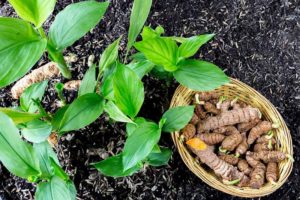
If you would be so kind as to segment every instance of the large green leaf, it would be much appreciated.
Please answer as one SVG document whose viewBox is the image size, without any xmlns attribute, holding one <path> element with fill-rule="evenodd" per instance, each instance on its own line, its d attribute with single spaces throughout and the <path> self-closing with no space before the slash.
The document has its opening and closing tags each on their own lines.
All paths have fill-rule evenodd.
<svg viewBox="0 0 300 200">
<path fill-rule="evenodd" d="M 124 114 L 112 101 L 108 101 L 105 105 L 104 110 L 108 113 L 110 118 L 116 121 L 121 122 L 129 123 L 133 123 L 133 121 Z"/>
<path fill-rule="evenodd" d="M 77 40 L 83 36 L 94 27 L 95 27 L 103 16 L 110 2 L 85 1 L 82 1 L 84 2 L 75 3 L 68 6 L 62 11 L 57 15 L 53 23 L 50 28 L 49 32 L 49 36 L 51 44 L 58 50 L 62 50 L 71 45 Z"/>
<path fill-rule="evenodd" d="M 14 8 L 19 16 L 25 20 L 30 22 L 34 24 L 36 27 L 40 27 L 46 20 L 52 12 L 54 9 L 56 2 L 56 0 L 9 0 L 10 3 Z"/>
<path fill-rule="evenodd" d="M 126 66 L 128 67 L 134 71 L 139 77 L 141 79 L 142 79 L 144 75 L 145 75 L 151 71 L 155 65 L 151 62 L 147 60 L 139 62 L 132 62 Z"/>
<path fill-rule="evenodd" d="M 127 123 L 126 126 L 126 134 L 128 138 L 139 126 L 145 122 L 147 122 L 147 120 L 146 119 L 141 117 L 137 117 L 136 119 L 135 117 L 134 123 Z"/>
<path fill-rule="evenodd" d="M 148 60 L 157 65 L 162 65 L 166 71 L 174 71 L 178 68 L 177 65 L 179 53 L 178 52 L 178 47 L 176 43 L 176 42 L 171 39 L 167 38 L 163 38 L 157 37 L 157 38 L 145 40 L 138 42 L 134 44 L 134 47 L 145 55 Z"/>
<path fill-rule="evenodd" d="M 69 182 L 66 182 L 60 178 L 56 176 L 53 176 L 49 182 L 42 182 L 37 185 L 37 190 L 35 195 L 35 199 L 38 200 L 75 200 L 76 198 L 76 190 L 73 183 Z"/>
<path fill-rule="evenodd" d="M 44 96 L 45 90 L 48 84 L 48 80 L 41 82 L 33 84 L 25 90 L 22 94 L 20 98 L 20 105 L 22 109 L 23 110 L 27 112 L 34 113 L 39 110 L 38 109 L 38 108 L 32 99 L 37 99 L 41 101 L 43 96 Z"/>
<path fill-rule="evenodd" d="M 134 71 L 133 71 L 124 65 L 118 64 L 117 69 L 115 73 L 113 82 L 113 86 L 115 101 L 116 104 L 120 109 L 125 114 L 133 118 L 136 116 L 140 109 L 143 103 L 144 99 L 144 89 L 143 84 L 139 78 Z"/>
<path fill-rule="evenodd" d="M 12 119 L 15 124 L 17 124 L 29 122 L 33 120 L 38 119 L 44 116 L 40 115 L 42 114 L 30 113 L 24 112 L 11 108 L 1 108 L 0 106 L 0 112 L 2 112 L 4 113 Z"/>
<path fill-rule="evenodd" d="M 81 96 L 88 93 L 93 93 L 97 84 L 96 75 L 96 65 L 92 65 L 85 74 L 83 80 L 81 82 L 80 87 L 78 92 L 78 96 Z"/>
<path fill-rule="evenodd" d="M 135 42 L 136 39 L 143 27 L 146 21 L 150 11 L 152 3 L 152 0 L 134 0 L 130 20 L 130 24 L 128 36 L 127 53 L 127 55 L 129 51 Z"/>
<path fill-rule="evenodd" d="M 145 159 L 151 152 L 153 148 L 158 142 L 160 138 L 161 133 L 161 129 L 159 129 L 158 125 L 152 122 L 144 122 L 127 138 L 123 152 L 123 161 L 124 171 L 130 169 L 141 161 Z"/>
<path fill-rule="evenodd" d="M 64 115 L 67 110 L 69 106 L 70 105 L 65 105 L 67 106 L 62 107 L 58 110 L 55 113 L 53 117 L 51 122 L 53 129 L 53 130 L 57 131 L 60 127 L 61 120 L 63 119 Z"/>
<path fill-rule="evenodd" d="M 113 156 L 106 159 L 97 163 L 92 164 L 95 168 L 103 174 L 107 176 L 116 177 L 114 178 L 121 177 L 129 176 L 131 175 L 138 171 L 138 170 L 142 168 L 142 163 L 139 163 L 132 167 L 124 171 L 123 165 L 122 162 L 122 154 L 118 154 L 120 155 Z"/>
<path fill-rule="evenodd" d="M 142 33 L 141 34 L 143 40 L 152 39 L 158 37 L 162 36 L 160 35 L 164 33 L 164 28 L 161 26 L 159 26 L 154 30 L 151 28 L 147 26 L 146 25 L 143 29 Z"/>
<path fill-rule="evenodd" d="M 32 146 L 22 140 L 20 136 L 19 131 L 16 127 L 11 119 L 6 115 L 0 112 L 0 160 L 2 163 L 9 171 L 17 176 L 31 180 L 35 180 L 40 174 L 39 164 Z"/>
<path fill-rule="evenodd" d="M 21 132 L 25 139 L 31 142 L 35 143 L 39 143 L 47 140 L 47 139 L 51 133 L 52 129 L 52 126 L 46 122 L 39 120 L 33 120 L 33 121 L 26 123 L 25 128 L 22 129 Z"/>
<path fill-rule="evenodd" d="M 74 101 L 69 106 L 65 112 L 62 119 L 60 123 L 59 130 L 60 132 L 64 132 L 73 130 L 77 130 L 86 126 L 93 122 L 102 114 L 104 107 L 104 100 L 102 97 L 95 93 L 90 93 L 82 96 L 81 96 Z"/>
<path fill-rule="evenodd" d="M 102 86 L 101 87 L 101 91 L 105 99 L 112 100 L 113 102 L 114 98 L 113 83 L 114 78 L 114 74 L 111 74 L 111 75 L 107 77 L 104 81 Z"/>
<path fill-rule="evenodd" d="M 215 65 L 209 62 L 204 61 L 192 60 L 186 60 L 182 62 L 181 62 L 179 66 L 179 69 L 173 73 L 176 80 L 181 84 L 189 88 L 194 90 L 205 91 L 209 91 L 214 89 L 224 84 L 229 82 L 229 79 L 222 70 Z"/>
<path fill-rule="evenodd" d="M 204 35 L 194 36 L 186 39 L 180 46 L 179 49 L 179 56 L 182 57 L 187 58 L 193 56 L 198 50 L 202 45 L 206 43 L 214 37 L 214 34 L 206 34 Z"/>
<path fill-rule="evenodd" d="M 26 74 L 31 68 L 41 57 L 46 47 L 47 42 L 46 39 L 41 38 L 39 34 L 35 31 L 29 23 L 19 19 L 11 18 L 0 17 L 0 82 L 0 88 L 5 86 L 15 81 Z"/>
<path fill-rule="evenodd" d="M 52 165 L 51 167 L 51 162 L 50 158 L 54 159 L 58 164 L 57 156 L 49 144 L 48 141 L 44 141 L 46 142 L 39 143 L 35 143 L 33 146 L 36 153 L 39 161 L 40 169 L 42 173 L 41 177 L 46 178 L 50 178 L 54 175 L 54 171 Z"/>
<path fill-rule="evenodd" d="M 161 152 L 152 152 L 148 155 L 147 159 L 147 163 L 152 166 L 159 167 L 157 166 L 167 165 L 171 157 L 172 153 L 172 151 L 170 149 L 166 148 L 161 148 Z"/>
<path fill-rule="evenodd" d="M 99 67 L 100 71 L 104 71 L 105 69 L 111 65 L 116 61 L 118 57 L 118 53 L 119 43 L 121 39 L 121 37 L 115 41 L 106 48 L 102 54 L 101 57 L 99 64 Z"/>
<path fill-rule="evenodd" d="M 163 131 L 166 132 L 171 132 L 180 130 L 188 124 L 192 117 L 194 112 L 194 106 L 181 106 L 173 108 L 172 108 L 165 112 L 162 118 L 166 120 L 163 126 Z"/>
</svg>

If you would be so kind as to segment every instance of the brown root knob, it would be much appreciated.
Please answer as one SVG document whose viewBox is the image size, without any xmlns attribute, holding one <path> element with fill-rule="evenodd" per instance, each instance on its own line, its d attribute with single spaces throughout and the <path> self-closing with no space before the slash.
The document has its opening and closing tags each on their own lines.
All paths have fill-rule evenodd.
<svg viewBox="0 0 300 200">
<path fill-rule="evenodd" d="M 233 155 L 232 155 L 222 154 L 224 155 L 220 155 L 219 158 L 232 165 L 236 165 L 239 161 L 239 158 L 238 158 Z"/>
<path fill-rule="evenodd" d="M 249 134 L 248 139 L 247 141 L 249 145 L 253 144 L 256 139 L 258 138 L 263 134 L 269 132 L 272 128 L 272 123 L 268 121 L 263 121 L 259 123 L 254 127 L 252 128 Z"/>
<path fill-rule="evenodd" d="M 249 165 L 253 168 L 254 168 L 259 164 L 263 164 L 258 160 L 260 159 L 256 156 L 255 155 L 253 152 L 249 152 L 249 150 L 246 154 L 246 159 Z"/>
<path fill-rule="evenodd" d="M 30 73 L 27 75 L 26 75 L 21 79 L 13 86 L 11 90 L 12 96 L 14 99 L 18 99 L 24 91 L 27 88 L 31 85 L 35 83 L 43 81 L 47 79 L 49 79 L 55 76 L 58 76 L 59 74 L 60 73 L 56 63 L 52 62 L 51 62 L 34 70 Z"/>
<path fill-rule="evenodd" d="M 235 150 L 236 155 L 241 155 L 245 154 L 249 147 L 248 143 L 247 142 L 246 134 L 245 132 L 241 134 L 243 138 L 242 142 L 237 146 L 236 151 Z"/>
<path fill-rule="evenodd" d="M 206 117 L 206 113 L 203 108 L 202 105 L 196 105 L 195 108 L 195 112 L 197 116 L 201 119 L 205 119 Z"/>
<path fill-rule="evenodd" d="M 248 107 L 237 110 L 232 110 L 225 112 L 221 113 L 217 116 L 209 117 L 206 119 L 200 122 L 198 127 L 198 131 L 202 132 L 215 129 L 226 126 L 230 125 L 234 125 L 238 123 L 248 122 L 260 117 L 260 113 L 258 109 L 249 107 Z"/>
<path fill-rule="evenodd" d="M 238 169 L 245 174 L 248 175 L 252 172 L 252 168 L 251 168 L 246 160 L 242 159 L 240 159 L 237 166 L 238 166 Z"/>
<path fill-rule="evenodd" d="M 264 164 L 261 163 L 256 166 L 251 174 L 250 185 L 251 188 L 258 189 L 262 187 L 265 181 L 265 174 L 266 168 Z"/>
<path fill-rule="evenodd" d="M 64 89 L 67 90 L 78 90 L 80 86 L 81 82 L 81 80 L 73 80 L 66 82 L 64 85 Z"/>
<path fill-rule="evenodd" d="M 206 144 L 211 145 L 217 144 L 221 142 L 222 142 L 225 137 L 224 135 L 216 133 L 203 133 L 205 134 L 200 134 L 199 137 L 202 141 L 203 140 Z"/>
<path fill-rule="evenodd" d="M 225 149 L 229 151 L 232 151 L 242 142 L 243 138 L 241 134 L 233 134 L 229 136 L 228 136 L 223 140 L 222 145 L 221 145 L 223 149 Z"/>
<path fill-rule="evenodd" d="M 285 153 L 278 151 L 261 151 L 253 154 L 261 160 L 266 163 L 273 162 L 279 162 L 287 158 L 287 155 Z"/>
<path fill-rule="evenodd" d="M 199 117 L 195 114 L 193 114 L 192 119 L 190 121 L 191 124 L 196 125 L 199 121 Z"/>
<path fill-rule="evenodd" d="M 184 135 L 185 139 L 188 140 L 194 137 L 196 133 L 196 128 L 193 124 L 189 124 L 185 126 L 181 131 L 182 135 Z"/>
<path fill-rule="evenodd" d="M 268 151 L 272 150 L 272 147 L 271 149 L 267 143 L 258 143 L 254 145 L 253 151 L 256 152 L 264 151 Z"/>
<path fill-rule="evenodd" d="M 238 124 L 238 125 L 237 127 L 240 132 L 246 132 L 248 131 L 258 124 L 261 120 L 258 118 L 254 120 L 249 122 L 243 123 Z"/>
<path fill-rule="evenodd" d="M 211 104 L 213 103 L 207 102 L 204 104 L 204 108 L 208 113 L 219 114 L 220 111 L 214 106 L 216 105 Z"/>
<path fill-rule="evenodd" d="M 278 179 L 278 167 L 277 163 L 273 162 L 269 162 L 271 163 L 268 163 L 267 167 L 266 176 L 267 181 L 272 183 L 272 184 L 276 182 Z"/>
</svg>

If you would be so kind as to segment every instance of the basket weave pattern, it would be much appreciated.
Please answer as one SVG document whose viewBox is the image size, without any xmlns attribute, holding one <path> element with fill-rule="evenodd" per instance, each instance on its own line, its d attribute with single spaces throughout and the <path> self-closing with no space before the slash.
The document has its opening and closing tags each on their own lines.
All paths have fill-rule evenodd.
<svg viewBox="0 0 300 200">
<path fill-rule="evenodd" d="M 195 156 L 187 149 L 185 144 L 180 139 L 179 131 L 172 133 L 172 138 L 184 162 L 191 171 L 206 183 L 212 187 L 224 192 L 235 196 L 252 198 L 253 197 L 261 197 L 272 193 L 282 186 L 292 171 L 293 163 L 287 159 L 279 163 L 279 179 L 275 186 L 267 182 L 261 189 L 254 189 L 247 187 L 240 188 L 235 186 L 225 185 L 212 173 L 205 170 L 199 163 L 195 161 Z M 274 136 L 277 142 L 276 147 L 277 150 L 293 155 L 292 141 L 290 133 L 282 117 L 273 105 L 263 96 L 258 92 L 249 86 L 235 79 L 231 79 L 230 83 L 216 89 L 217 93 L 232 99 L 238 96 L 240 100 L 260 110 L 264 119 L 274 123 L 280 124 L 279 128 L 274 130 Z M 191 104 L 192 99 L 196 92 L 189 89 L 183 86 L 179 86 L 175 92 L 171 102 L 171 107 L 182 106 Z"/>
</svg>

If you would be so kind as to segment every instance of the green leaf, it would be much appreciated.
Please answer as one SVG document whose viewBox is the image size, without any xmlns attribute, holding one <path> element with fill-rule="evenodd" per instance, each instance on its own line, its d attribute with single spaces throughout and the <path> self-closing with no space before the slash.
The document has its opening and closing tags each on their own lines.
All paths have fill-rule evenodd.
<svg viewBox="0 0 300 200">
<path fill-rule="evenodd" d="M 52 126 L 46 122 L 39 120 L 33 120 L 33 121 L 26 123 L 26 127 L 21 130 L 21 132 L 25 139 L 31 142 L 35 143 L 39 143 L 47 140 L 47 139 L 51 133 L 52 129 Z"/>
<path fill-rule="evenodd" d="M 41 177 L 46 179 L 50 178 L 54 175 L 54 171 L 51 165 L 50 157 L 56 160 L 56 162 L 58 162 L 57 157 L 53 150 L 47 141 L 44 142 L 40 143 L 35 143 L 33 146 L 34 149 L 37 155 L 37 157 L 39 161 L 40 169 L 42 173 Z"/>
<path fill-rule="evenodd" d="M 39 34 L 34 30 L 30 24 L 22 20 L 13 18 L 0 17 L 0 82 L 0 88 L 6 86 L 15 81 L 26 74 L 31 68 L 40 58 L 43 54 L 47 43 L 46 39 L 41 38 Z"/>
<path fill-rule="evenodd" d="M 17 124 L 29 122 L 33 120 L 38 119 L 44 116 L 40 115 L 42 114 L 31 113 L 23 112 L 15 109 L 9 108 L 1 108 L 0 106 L 0 112 L 2 112 L 4 113 L 12 119 L 15 124 Z"/>
<path fill-rule="evenodd" d="M 101 85 L 101 91 L 105 99 L 112 100 L 113 102 L 114 98 L 113 83 L 113 81 L 114 77 L 113 79 L 114 74 L 113 74 L 109 76 L 104 80 L 102 87 Z"/>
<path fill-rule="evenodd" d="M 64 116 L 64 115 L 67 110 L 69 106 L 70 105 L 67 105 L 63 107 L 56 111 L 56 112 L 53 117 L 51 123 L 54 131 L 55 130 L 57 131 L 59 129 L 61 121 Z"/>
<path fill-rule="evenodd" d="M 153 69 L 154 65 L 153 63 L 147 60 L 139 62 L 132 62 L 126 66 L 128 67 L 132 70 L 138 75 L 140 79 L 142 79 L 144 75 L 145 75 L 151 71 Z"/>
<path fill-rule="evenodd" d="M 122 37 L 119 37 L 118 39 L 111 44 L 106 48 L 101 56 L 100 62 L 99 63 L 99 67 L 100 71 L 104 71 L 107 67 L 111 66 L 117 59 L 118 57 L 118 53 L 119 43 Z"/>
<path fill-rule="evenodd" d="M 35 199 L 38 200 L 75 200 L 76 198 L 76 193 L 73 192 L 75 188 L 72 182 L 66 182 L 60 178 L 56 176 L 53 176 L 49 182 L 42 182 L 37 185 L 37 191 L 36 189 Z"/>
<path fill-rule="evenodd" d="M 143 30 L 141 34 L 143 40 L 151 39 L 156 38 L 160 36 L 164 33 L 164 28 L 161 26 L 156 27 L 156 29 L 154 30 L 151 28 L 147 26 L 146 25 L 143 29 Z"/>
<path fill-rule="evenodd" d="M 89 93 L 91 94 L 86 94 L 78 98 L 70 104 L 65 113 L 60 123 L 59 130 L 60 132 L 64 132 L 73 130 L 77 130 L 86 126 L 90 124 L 96 120 L 102 113 L 104 108 L 104 100 L 102 97 L 95 93 Z"/>
<path fill-rule="evenodd" d="M 165 132 L 171 132 L 180 130 L 188 124 L 192 117 L 194 112 L 194 106 L 180 106 L 178 107 L 172 108 L 165 112 L 162 118 L 166 119 L 166 121 L 164 125 L 162 130 Z"/>
<path fill-rule="evenodd" d="M 56 16 L 56 17 L 50 28 L 49 33 L 50 42 L 56 49 L 61 51 L 67 47 L 72 45 L 75 41 L 79 39 L 99 23 L 100 20 L 103 16 L 110 2 L 104 2 L 102 3 L 94 1 L 82 1 L 84 2 L 75 3 L 68 6 Z"/>
<path fill-rule="evenodd" d="M 179 49 L 179 56 L 182 57 L 187 58 L 192 56 L 196 54 L 200 47 L 206 43 L 214 37 L 214 34 L 206 34 L 204 35 L 194 36 L 186 39 L 180 46 Z"/>
<path fill-rule="evenodd" d="M 41 101 L 43 96 L 44 96 L 45 90 L 48 84 L 48 80 L 41 82 L 33 84 L 25 90 L 22 94 L 20 98 L 20 105 L 22 109 L 23 110 L 27 112 L 34 113 L 39 110 L 38 109 L 38 108 L 32 100 L 33 99 L 37 99 L 40 101 Z"/>
<path fill-rule="evenodd" d="M 159 167 L 157 166 L 167 165 L 171 157 L 172 153 L 172 151 L 170 149 L 166 148 L 161 148 L 161 152 L 157 153 L 153 153 L 155 152 L 149 154 L 147 158 L 147 163 L 152 166 Z"/>
<path fill-rule="evenodd" d="M 38 161 L 36 158 L 35 153 L 32 146 L 22 140 L 20 136 L 19 131 L 10 118 L 6 115 L 0 112 L 0 160 L 5 167 L 12 173 L 17 176 L 27 179 L 33 180 L 40 175 L 40 171 Z"/>
<path fill-rule="evenodd" d="M 53 11 L 56 3 L 56 0 L 46 0 L 48 1 L 42 0 L 21 0 L 23 1 L 17 0 L 9 0 L 10 3 L 14 8 L 19 16 L 23 19 L 32 23 L 37 27 L 40 27 L 46 20 Z"/>
<path fill-rule="evenodd" d="M 157 37 L 159 38 L 150 39 L 141 41 L 134 44 L 134 47 L 145 55 L 148 60 L 157 65 L 162 65 L 166 71 L 174 71 L 178 68 L 177 65 L 179 52 L 178 54 L 178 47 L 175 41 L 172 40 L 167 38 L 161 38 Z"/>
<path fill-rule="evenodd" d="M 122 162 L 122 156 L 120 153 L 119 155 L 113 156 L 106 159 L 97 163 L 92 164 L 95 168 L 103 174 L 107 176 L 116 177 L 114 178 L 129 176 L 135 173 L 142 168 L 143 165 L 140 163 L 137 164 L 131 168 L 128 168 L 130 169 L 124 171 L 123 165 Z"/>
<path fill-rule="evenodd" d="M 128 138 L 139 126 L 145 122 L 147 122 L 147 120 L 146 119 L 141 117 L 137 117 L 136 119 L 135 117 L 134 123 L 127 123 L 126 126 L 126 132 Z"/>
<path fill-rule="evenodd" d="M 172 82 L 173 80 L 173 73 L 163 70 L 165 69 L 161 66 L 157 65 L 152 69 L 153 70 L 149 73 L 153 76 L 161 80 L 165 80 L 168 84 Z"/>
<path fill-rule="evenodd" d="M 157 143 L 153 148 L 150 154 L 155 153 L 161 153 L 161 149 Z"/>
<path fill-rule="evenodd" d="M 67 182 L 68 181 L 70 181 L 70 179 L 68 175 L 66 173 L 61 167 L 57 159 L 55 159 L 52 157 L 48 158 L 50 159 L 50 164 L 54 172 L 54 174 L 62 179 Z"/>
<path fill-rule="evenodd" d="M 60 71 L 65 78 L 70 79 L 72 78 L 71 73 L 69 69 L 69 67 L 65 60 L 63 55 L 62 50 L 57 50 L 52 44 L 48 43 L 47 47 L 48 55 L 49 59 L 52 61 L 57 63 Z"/>
<path fill-rule="evenodd" d="M 143 103 L 144 99 L 144 88 L 143 84 L 139 78 L 134 71 L 133 71 L 124 65 L 119 64 L 117 67 L 117 71 L 115 73 L 113 83 L 113 88 L 114 92 L 115 102 L 118 107 L 125 114 L 133 118 L 136 116 L 140 109 Z"/>
<path fill-rule="evenodd" d="M 78 92 L 78 96 L 81 96 L 89 93 L 93 93 L 97 84 L 96 75 L 96 65 L 92 65 L 85 74 L 83 80 L 81 82 L 80 87 Z"/>
<path fill-rule="evenodd" d="M 130 24 L 128 36 L 127 53 L 127 55 L 129 51 L 135 42 L 137 37 L 142 29 L 146 21 L 150 11 L 152 3 L 152 0 L 134 0 L 130 20 Z"/>
<path fill-rule="evenodd" d="M 141 161 L 145 159 L 151 152 L 154 147 L 158 142 L 160 138 L 161 133 L 161 129 L 159 129 L 158 125 L 152 122 L 144 122 L 127 138 L 123 152 L 123 162 L 124 170 L 127 170 L 131 168 Z"/>
<path fill-rule="evenodd" d="M 129 123 L 133 123 L 133 121 L 124 114 L 112 101 L 108 101 L 105 105 L 104 110 L 108 113 L 110 118 L 116 121 L 121 122 Z"/>
<path fill-rule="evenodd" d="M 181 62 L 179 66 L 179 69 L 173 73 L 177 81 L 181 84 L 193 90 L 205 91 L 209 91 L 229 82 L 229 79 L 221 69 L 215 65 L 209 62 L 204 61 L 192 60 L 186 60 L 182 62 Z"/>
</svg>

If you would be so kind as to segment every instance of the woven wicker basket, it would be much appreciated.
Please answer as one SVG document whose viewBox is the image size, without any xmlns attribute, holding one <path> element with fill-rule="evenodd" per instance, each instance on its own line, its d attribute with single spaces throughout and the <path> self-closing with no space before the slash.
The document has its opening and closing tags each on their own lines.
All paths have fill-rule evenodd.
<svg viewBox="0 0 300 200">
<path fill-rule="evenodd" d="M 195 161 L 195 156 L 187 149 L 185 144 L 181 142 L 179 132 L 173 132 L 172 138 L 184 162 L 191 171 L 206 183 L 212 187 L 224 192 L 235 196 L 252 198 L 253 197 L 261 197 L 272 193 L 282 186 L 292 171 L 293 162 L 287 159 L 279 164 L 279 170 L 280 176 L 276 186 L 269 183 L 265 184 L 261 189 L 254 189 L 247 187 L 241 188 L 234 186 L 225 185 L 212 173 L 207 172 L 201 165 Z M 262 114 L 263 118 L 274 123 L 279 123 L 280 127 L 274 130 L 274 133 L 277 144 L 276 149 L 289 154 L 293 156 L 292 141 L 290 133 L 282 117 L 276 109 L 266 98 L 249 86 L 232 78 L 230 83 L 216 89 L 217 92 L 223 95 L 233 99 L 238 96 L 240 100 L 254 107 L 259 108 Z M 179 86 L 175 92 L 171 103 L 171 107 L 186 105 L 190 104 L 192 99 L 196 92 L 182 86 Z"/>
</svg>

